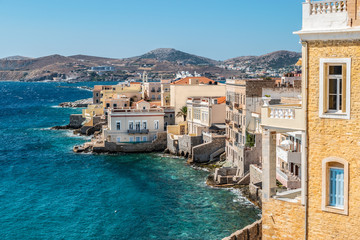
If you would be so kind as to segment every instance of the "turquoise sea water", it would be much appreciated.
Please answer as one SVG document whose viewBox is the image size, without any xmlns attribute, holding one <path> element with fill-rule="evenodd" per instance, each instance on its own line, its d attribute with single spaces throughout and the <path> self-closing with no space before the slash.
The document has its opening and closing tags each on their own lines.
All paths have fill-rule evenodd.
<svg viewBox="0 0 360 240">
<path fill-rule="evenodd" d="M 235 190 L 214 189 L 206 186 L 205 180 L 208 173 L 202 170 L 196 170 L 186 164 L 184 159 L 168 157 L 158 153 L 150 154 L 130 154 L 106 155 L 74 154 L 72 150 L 73 145 L 87 141 L 84 137 L 75 136 L 69 131 L 57 131 L 49 130 L 50 126 L 67 124 L 70 113 L 81 113 L 80 109 L 56 108 L 57 103 L 91 97 L 91 92 L 74 88 L 58 88 L 59 83 L 28 83 L 0 82 L 0 233 L 0 239 L 220 239 L 260 218 L 260 211 L 247 201 Z M 76 86 L 76 84 L 60 84 L 64 86 Z"/>
</svg>

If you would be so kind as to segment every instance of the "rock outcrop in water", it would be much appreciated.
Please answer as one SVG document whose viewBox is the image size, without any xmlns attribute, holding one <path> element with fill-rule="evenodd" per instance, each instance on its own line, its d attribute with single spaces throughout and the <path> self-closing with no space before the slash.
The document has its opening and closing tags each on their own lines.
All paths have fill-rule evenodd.
<svg viewBox="0 0 360 240">
<path fill-rule="evenodd" d="M 59 104 L 60 107 L 87 107 L 88 105 L 93 103 L 93 99 L 91 98 L 87 98 L 89 99 L 76 100 L 78 101 L 70 102 L 64 102 Z"/>
</svg>

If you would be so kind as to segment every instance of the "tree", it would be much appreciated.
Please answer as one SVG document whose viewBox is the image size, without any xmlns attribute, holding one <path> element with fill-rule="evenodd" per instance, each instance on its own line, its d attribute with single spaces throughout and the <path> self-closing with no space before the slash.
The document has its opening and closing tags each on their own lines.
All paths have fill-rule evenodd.
<svg viewBox="0 0 360 240">
<path fill-rule="evenodd" d="M 184 120 L 185 121 L 186 121 L 187 113 L 187 106 L 183 106 L 177 114 L 176 117 L 181 117 L 182 116 Z"/>
</svg>

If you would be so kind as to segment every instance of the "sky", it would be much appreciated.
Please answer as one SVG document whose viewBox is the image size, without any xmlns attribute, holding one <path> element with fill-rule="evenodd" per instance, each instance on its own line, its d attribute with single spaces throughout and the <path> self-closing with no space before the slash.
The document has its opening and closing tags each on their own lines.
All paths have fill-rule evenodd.
<svg viewBox="0 0 360 240">
<path fill-rule="evenodd" d="M 301 29 L 302 4 L 303 0 L 279 0 L 275 1 L 263 0 L 111 0 L 0 0 L 0 58 L 16 55 L 31 57 L 37 57 L 58 54 L 66 56 L 78 54 L 117 58 L 131 57 L 140 55 L 157 48 L 171 48 L 217 60 L 223 60 L 239 56 L 260 55 L 279 50 L 300 51 L 299 37 L 292 33 Z"/>
</svg>

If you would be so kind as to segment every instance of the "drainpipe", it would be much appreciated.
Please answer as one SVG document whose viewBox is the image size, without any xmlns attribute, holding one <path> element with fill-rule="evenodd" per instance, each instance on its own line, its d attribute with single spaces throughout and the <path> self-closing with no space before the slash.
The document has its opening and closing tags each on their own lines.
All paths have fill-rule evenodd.
<svg viewBox="0 0 360 240">
<path fill-rule="evenodd" d="M 304 162 L 306 171 L 305 178 L 305 185 L 302 190 L 305 191 L 304 205 L 305 205 L 304 237 L 305 240 L 309 239 L 308 238 L 308 171 L 308 118 L 308 99 L 309 95 L 308 86 L 309 69 L 308 52 L 308 42 L 304 41 L 302 43 L 304 48 L 305 48 L 303 52 L 304 54 L 303 58 L 304 70 L 304 78 L 303 76 L 305 87 L 305 94 L 303 94 L 304 98 L 302 101 L 305 113 L 304 119 L 305 123 L 305 142 L 304 140 L 305 147 L 304 145 L 305 152 L 303 156 L 306 158 Z"/>
</svg>

